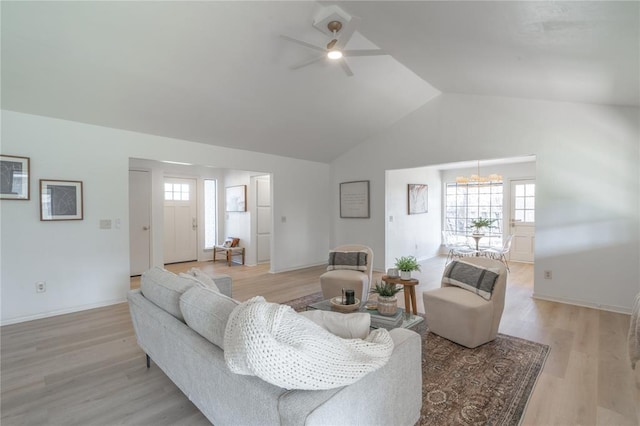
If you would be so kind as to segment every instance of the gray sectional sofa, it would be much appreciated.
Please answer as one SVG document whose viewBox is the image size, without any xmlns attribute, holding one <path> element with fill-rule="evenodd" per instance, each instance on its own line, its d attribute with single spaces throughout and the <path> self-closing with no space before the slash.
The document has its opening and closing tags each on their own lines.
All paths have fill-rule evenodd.
<svg viewBox="0 0 640 426">
<path fill-rule="evenodd" d="M 141 290 L 132 290 L 128 295 L 131 316 L 139 345 L 144 351 L 204 414 L 215 426 L 232 425 L 412 425 L 418 422 L 422 401 L 421 354 L 421 339 L 417 333 L 403 328 L 390 331 L 395 347 L 388 364 L 350 385 L 330 390 L 288 390 L 273 385 L 253 376 L 238 375 L 230 372 L 225 363 L 223 347 L 224 328 L 228 314 L 239 303 L 231 299 L 231 279 L 227 276 L 212 277 L 221 293 L 204 290 L 185 277 L 179 277 L 158 267 L 142 275 Z"/>
</svg>

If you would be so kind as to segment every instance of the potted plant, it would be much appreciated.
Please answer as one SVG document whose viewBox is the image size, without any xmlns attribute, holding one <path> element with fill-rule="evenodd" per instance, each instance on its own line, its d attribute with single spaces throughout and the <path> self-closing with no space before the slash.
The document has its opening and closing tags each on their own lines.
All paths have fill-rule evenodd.
<svg viewBox="0 0 640 426">
<path fill-rule="evenodd" d="M 369 292 L 378 294 L 377 310 L 381 314 L 379 315 L 392 316 L 397 312 L 397 301 L 396 294 L 403 289 L 402 288 L 390 283 L 385 282 L 382 284 L 376 282 L 375 287 Z"/>
<path fill-rule="evenodd" d="M 411 280 L 411 271 L 421 271 L 420 266 L 417 260 L 414 256 L 403 256 L 397 259 L 396 257 L 395 267 L 401 271 L 401 280 Z"/>
<path fill-rule="evenodd" d="M 493 228 L 492 224 L 497 220 L 495 219 L 482 218 L 479 218 L 471 220 L 471 224 L 470 228 L 475 228 L 474 234 L 478 235 L 482 234 L 482 230 L 485 228 Z"/>
</svg>

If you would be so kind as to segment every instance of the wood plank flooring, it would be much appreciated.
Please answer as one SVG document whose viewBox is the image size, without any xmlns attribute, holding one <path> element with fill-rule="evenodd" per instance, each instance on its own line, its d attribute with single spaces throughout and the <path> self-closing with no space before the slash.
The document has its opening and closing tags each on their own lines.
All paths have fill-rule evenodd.
<svg viewBox="0 0 640 426">
<path fill-rule="evenodd" d="M 113 306 L 1 327 L 1 394 L 0 405 L 2 425 L 208 425 L 208 421 L 156 366 L 146 370 L 144 355 L 137 346 L 126 303 Z M 523 420 L 523 425 L 640 425 L 640 373 L 630 369 L 626 348 L 629 316 L 586 308 L 532 299 L 533 266 L 513 262 L 508 280 L 507 301 L 499 332 L 552 345 L 551 352 L 531 398 Z M 171 271 L 180 272 L 195 266 L 210 274 L 227 273 L 233 277 L 234 298 L 244 300 L 260 294 L 270 301 L 282 302 L 319 291 L 319 278 L 324 266 L 277 274 L 269 274 L 267 266 L 252 267 L 236 265 L 229 267 L 222 261 L 167 265 Z M 418 310 L 424 312 L 421 291 L 438 287 L 444 264 L 444 258 L 436 258 L 422 263 L 422 272 L 415 275 L 420 281 L 418 288 Z M 133 278 L 131 284 L 135 289 L 139 284 L 139 279 Z"/>
</svg>

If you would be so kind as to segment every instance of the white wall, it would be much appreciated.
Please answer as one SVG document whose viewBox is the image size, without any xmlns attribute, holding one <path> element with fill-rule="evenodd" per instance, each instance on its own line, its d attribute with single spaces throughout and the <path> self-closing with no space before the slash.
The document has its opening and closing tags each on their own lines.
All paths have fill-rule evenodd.
<svg viewBox="0 0 640 426">
<path fill-rule="evenodd" d="M 31 201 L 0 201 L 2 324 L 9 323 L 123 301 L 129 286 L 128 209 L 128 180 L 129 158 L 144 158 L 157 161 L 168 160 L 245 170 L 262 170 L 272 174 L 274 217 L 287 216 L 287 223 L 275 222 L 271 268 L 276 272 L 324 263 L 329 245 L 329 165 L 130 132 L 2 110 L 2 153 L 31 157 Z M 82 180 L 84 184 L 84 221 L 40 222 L 38 210 L 38 182 L 40 178 Z M 99 219 L 122 219 L 121 229 L 99 230 Z M 35 281 L 47 281 L 47 293 L 35 293 Z"/>
<path fill-rule="evenodd" d="M 220 237 L 221 243 L 227 237 L 233 237 L 240 238 L 241 242 L 240 245 L 245 247 L 246 259 L 247 264 L 251 265 L 255 265 L 255 255 L 251 256 L 254 251 L 251 247 L 256 242 L 252 241 L 251 228 L 251 216 L 255 214 L 250 195 L 250 179 L 253 174 L 249 172 L 243 171 L 227 170 L 224 175 L 224 184 L 220 189 L 222 198 L 220 206 L 224 214 L 224 220 L 220 229 Z M 226 212 L 225 199 L 225 187 L 245 185 L 247 189 L 246 196 L 247 212 Z"/>
<path fill-rule="evenodd" d="M 413 255 L 419 260 L 430 258 L 438 254 L 441 240 L 441 231 L 442 211 L 441 207 L 442 189 L 439 171 L 433 168 L 424 167 L 411 169 L 391 170 L 386 172 L 386 242 L 385 269 L 393 266 L 397 257 Z M 428 184 L 428 213 L 408 215 L 408 185 L 410 184 Z"/>
<path fill-rule="evenodd" d="M 466 95 L 441 95 L 384 132 L 374 137 L 332 162 L 333 190 L 341 181 L 371 179 L 371 218 L 355 224 L 338 219 L 333 220 L 331 246 L 347 241 L 369 244 L 376 253 L 383 253 L 385 245 L 384 172 L 389 169 L 409 168 L 468 160 L 536 155 L 537 204 L 535 284 L 535 296 L 613 310 L 628 311 L 638 287 L 638 261 L 640 257 L 639 168 L 640 113 L 638 108 L 605 106 Z M 334 218 L 338 203 L 336 189 L 331 193 Z M 553 270 L 553 280 L 543 280 L 543 270 Z M 380 269 L 386 261 L 377 255 L 376 264 Z"/>
</svg>

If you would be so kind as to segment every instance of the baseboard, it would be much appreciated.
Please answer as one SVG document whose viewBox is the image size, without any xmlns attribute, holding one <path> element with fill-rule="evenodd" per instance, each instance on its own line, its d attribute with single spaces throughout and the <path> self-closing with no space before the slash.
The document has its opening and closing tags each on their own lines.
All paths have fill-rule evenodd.
<svg viewBox="0 0 640 426">
<path fill-rule="evenodd" d="M 626 314 L 631 314 L 631 308 L 629 308 L 618 306 L 595 303 L 586 301 L 545 295 L 533 292 L 532 298 L 536 299 L 555 302 L 579 306 L 617 313 Z"/>
<path fill-rule="evenodd" d="M 47 318 L 66 314 L 88 310 L 98 308 L 109 306 L 126 302 L 126 297 L 121 299 L 114 300 L 93 304 L 83 305 L 65 309 L 47 312 L 38 314 L 19 317 L 6 320 L 0 322 L 0 326 L 15 324 L 35 320 Z"/>
</svg>

